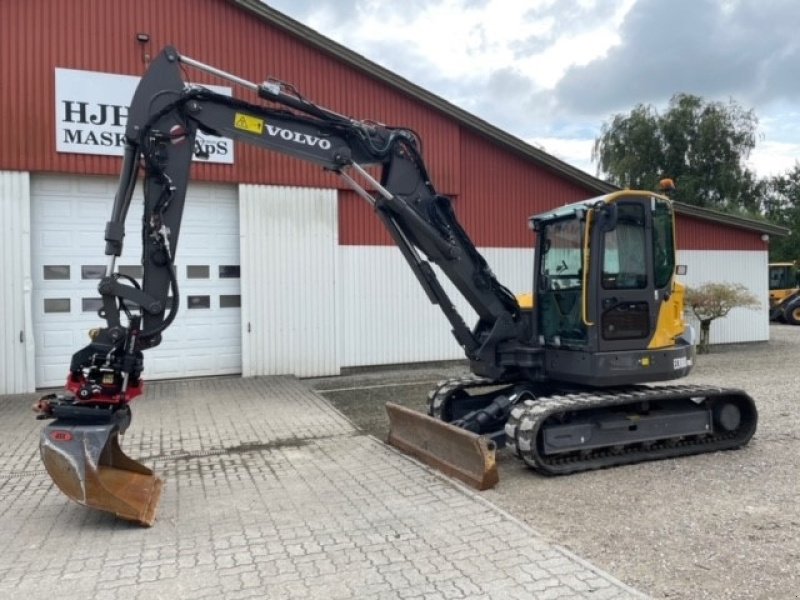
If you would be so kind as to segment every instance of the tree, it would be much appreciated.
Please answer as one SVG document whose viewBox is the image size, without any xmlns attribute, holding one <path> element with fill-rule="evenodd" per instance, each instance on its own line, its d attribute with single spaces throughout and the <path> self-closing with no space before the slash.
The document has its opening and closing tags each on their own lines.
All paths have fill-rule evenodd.
<svg viewBox="0 0 800 600">
<path fill-rule="evenodd" d="M 770 241 L 770 261 L 792 261 L 800 259 L 800 164 L 796 163 L 793 169 L 789 170 L 785 174 L 772 177 L 765 182 L 765 190 L 763 196 L 763 210 L 766 217 L 771 221 L 790 229 L 790 234 L 786 236 L 773 236 Z"/>
<path fill-rule="evenodd" d="M 598 173 L 620 187 L 655 189 L 659 180 L 664 177 L 673 178 L 678 186 L 673 199 L 710 208 L 755 212 L 758 208 L 758 182 L 745 163 L 756 142 L 757 118 L 752 110 L 745 110 L 736 103 L 708 102 L 697 96 L 679 93 L 671 99 L 666 111 L 662 115 L 651 105 L 637 105 L 628 115 L 618 114 L 602 125 L 600 136 L 594 142 L 592 160 L 598 162 Z"/>
<path fill-rule="evenodd" d="M 759 299 L 741 284 L 719 283 L 707 283 L 696 288 L 686 288 L 685 305 L 690 308 L 692 312 L 699 321 L 701 329 L 698 347 L 698 353 L 709 353 L 710 328 L 712 321 L 726 316 L 733 308 L 758 309 L 761 305 Z"/>
</svg>

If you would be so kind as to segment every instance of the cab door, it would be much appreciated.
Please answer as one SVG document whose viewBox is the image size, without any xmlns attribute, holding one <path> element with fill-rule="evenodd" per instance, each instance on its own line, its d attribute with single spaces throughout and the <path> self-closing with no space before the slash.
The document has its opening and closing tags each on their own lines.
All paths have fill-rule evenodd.
<svg viewBox="0 0 800 600">
<path fill-rule="evenodd" d="M 600 275 L 593 280 L 598 282 L 595 313 L 598 327 L 598 347 L 600 351 L 614 351 L 633 350 L 646 348 L 654 332 L 658 310 L 659 298 L 654 286 L 653 260 L 652 219 L 650 208 L 650 198 L 641 197 L 616 201 L 614 228 L 595 229 L 595 242 L 600 250 L 595 263 Z"/>
</svg>

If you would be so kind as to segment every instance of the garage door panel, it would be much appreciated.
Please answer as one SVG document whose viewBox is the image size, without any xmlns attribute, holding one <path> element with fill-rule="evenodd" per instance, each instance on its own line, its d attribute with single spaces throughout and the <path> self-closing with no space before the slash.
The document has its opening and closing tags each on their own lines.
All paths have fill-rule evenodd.
<svg viewBox="0 0 800 600">
<path fill-rule="evenodd" d="M 241 354 L 221 354 L 219 357 L 219 366 L 221 371 L 226 374 L 233 374 L 241 372 Z"/>
<path fill-rule="evenodd" d="M 37 387 L 62 385 L 73 353 L 88 342 L 87 330 L 105 325 L 96 313 L 98 273 L 105 270 L 104 230 L 111 211 L 116 185 L 115 179 L 66 176 L 39 176 L 34 178 L 32 189 L 33 312 L 36 343 Z M 178 281 L 181 299 L 179 312 L 172 326 L 166 331 L 161 345 L 145 352 L 145 378 L 152 379 L 241 372 L 240 309 L 221 308 L 219 297 L 240 295 L 240 278 L 219 278 L 219 265 L 239 265 L 238 206 L 235 188 L 231 186 L 199 184 L 191 186 L 188 193 L 178 250 Z M 142 210 L 141 192 L 136 193 L 129 212 L 123 256 L 117 261 L 118 268 L 130 267 L 141 271 L 141 247 L 140 226 Z M 69 265 L 69 280 L 44 279 L 44 265 Z M 70 304 L 69 313 L 45 313 L 44 303 L 67 298 Z M 209 277 L 202 279 L 187 278 L 186 265 L 206 265 Z M 187 309 L 188 296 L 208 296 L 209 309 Z"/>
<path fill-rule="evenodd" d="M 76 207 L 77 211 L 77 216 L 94 220 L 97 214 L 107 209 L 108 205 L 108 201 L 99 199 L 89 200 L 91 199 L 83 199 L 78 202 Z"/>
<path fill-rule="evenodd" d="M 54 329 L 54 330 L 44 332 L 38 340 L 43 348 L 48 349 L 56 349 L 61 350 L 66 348 L 67 350 L 74 348 L 76 351 L 75 343 L 72 330 L 68 329 Z"/>
<path fill-rule="evenodd" d="M 112 178 L 73 178 L 66 187 L 81 194 L 94 195 L 101 197 L 113 196 L 117 188 L 117 180 Z"/>
<path fill-rule="evenodd" d="M 58 198 L 60 197 L 52 197 L 46 206 L 41 207 L 41 216 L 47 218 L 70 217 L 72 212 L 72 203 L 68 197 Z"/>
<path fill-rule="evenodd" d="M 185 341 L 198 341 L 209 342 L 208 328 L 201 324 L 190 326 L 185 326 L 182 331 Z"/>
</svg>

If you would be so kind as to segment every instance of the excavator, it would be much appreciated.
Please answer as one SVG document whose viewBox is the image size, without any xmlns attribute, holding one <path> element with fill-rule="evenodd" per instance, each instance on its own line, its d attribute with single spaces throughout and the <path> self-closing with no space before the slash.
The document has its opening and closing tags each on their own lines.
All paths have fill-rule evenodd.
<svg viewBox="0 0 800 600">
<path fill-rule="evenodd" d="M 437 193 L 423 162 L 420 137 L 412 130 L 348 117 L 308 101 L 292 85 L 275 80 L 253 83 L 165 47 L 149 65 L 134 94 L 129 111 L 121 173 L 105 235 L 106 272 L 98 284 L 105 326 L 90 331 L 91 342 L 72 356 L 64 392 L 45 396 L 36 403 L 37 418 L 48 420 L 40 435 L 41 458 L 54 483 L 72 500 L 148 527 L 154 523 L 163 481 L 148 468 L 123 453 L 118 438 L 131 424 L 131 402 L 143 392 L 143 352 L 160 344 L 162 333 L 175 321 L 180 299 L 175 267 L 184 202 L 198 133 L 222 136 L 307 161 L 342 178 L 369 205 L 390 234 L 430 301 L 441 308 L 468 360 L 472 376 L 442 382 L 429 395 L 426 413 L 387 404 L 391 429 L 389 443 L 482 490 L 497 482 L 494 450 L 505 445 L 536 472 L 554 475 L 741 447 L 749 442 L 758 424 L 756 404 L 745 391 L 702 385 L 646 385 L 685 377 L 693 367 L 694 345 L 683 318 L 684 287 L 674 279 L 683 270 L 676 264 L 673 208 L 668 196 L 650 191 L 624 190 L 561 207 L 529 219 L 536 241 L 532 292 L 517 297 L 500 283 L 457 219 L 450 198 Z M 116 271 L 116 261 L 122 252 L 126 217 L 140 173 L 144 192 L 142 281 Z M 192 68 L 235 83 L 260 97 L 256 104 L 184 82 L 183 73 Z M 477 323 L 469 327 L 436 275 L 434 264 L 477 313 Z"/>
</svg>

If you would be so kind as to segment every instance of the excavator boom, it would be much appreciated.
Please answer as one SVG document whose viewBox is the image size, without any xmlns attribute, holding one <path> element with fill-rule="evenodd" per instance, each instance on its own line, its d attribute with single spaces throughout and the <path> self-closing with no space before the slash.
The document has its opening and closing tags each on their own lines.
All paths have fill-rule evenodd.
<svg viewBox="0 0 800 600">
<path fill-rule="evenodd" d="M 500 378 L 507 370 L 494 359 L 498 344 L 518 344 L 524 337 L 525 325 L 515 298 L 497 280 L 456 219 L 449 199 L 437 194 L 426 171 L 416 134 L 411 130 L 358 121 L 308 102 L 290 86 L 273 80 L 255 84 L 180 54 L 168 46 L 153 60 L 133 95 L 126 127 L 126 145 L 117 193 L 105 232 L 107 269 L 99 284 L 105 326 L 93 331 L 91 343 L 74 354 L 67 381 L 67 393 L 42 398 L 36 406 L 40 418 L 53 419 L 42 432 L 40 451 L 47 470 L 62 491 L 75 501 L 148 526 L 153 522 L 162 482 L 148 469 L 122 454 L 118 439 L 130 423 L 129 403 L 143 391 L 143 352 L 161 343 L 161 334 L 175 319 L 180 299 L 174 262 L 197 132 L 213 133 L 310 162 L 342 177 L 371 206 L 390 233 L 430 300 L 439 306 L 452 325 L 454 336 L 478 369 Z M 127 214 L 140 172 L 144 171 L 143 276 L 141 283 L 116 272 L 115 263 L 122 252 Z M 185 83 L 181 72 L 187 65 L 227 79 L 256 93 L 266 104 L 255 104 Z M 437 264 L 476 310 L 481 321 L 471 330 L 456 310 L 428 261 Z M 462 459 L 463 449 L 457 445 L 448 462 L 457 463 Z M 453 428 L 459 441 L 471 435 Z M 368 167 L 379 167 L 381 176 L 374 177 Z"/>
</svg>

